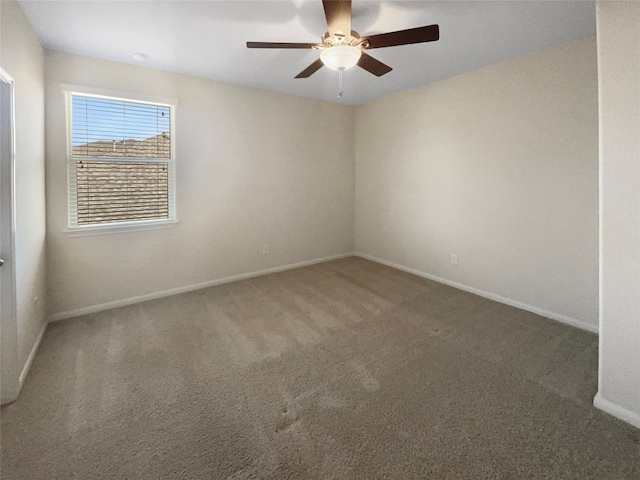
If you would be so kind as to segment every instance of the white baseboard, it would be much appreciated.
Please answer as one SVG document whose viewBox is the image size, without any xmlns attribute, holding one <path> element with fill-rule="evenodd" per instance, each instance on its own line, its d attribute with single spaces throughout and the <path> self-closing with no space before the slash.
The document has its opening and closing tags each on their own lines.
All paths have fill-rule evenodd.
<svg viewBox="0 0 640 480">
<path fill-rule="evenodd" d="M 439 277 L 411 268 L 398 264 L 377 258 L 366 254 L 355 252 L 354 255 L 363 258 L 400 270 L 450 286 L 468 292 L 511 306 L 534 313 L 541 316 L 581 329 L 598 334 L 598 326 L 589 324 L 581 320 L 550 311 L 514 300 L 483 290 Z"/>
<path fill-rule="evenodd" d="M 3 405 L 14 402 L 18 398 L 39 347 L 42 340 L 48 324 L 48 322 L 45 322 L 42 327 L 34 343 L 27 359 L 18 378 L 18 382 L 12 386 L 11 391 L 7 393 L 6 389 L 3 389 L 2 394 L 2 398 L 0 398 L 0 403 Z"/>
<path fill-rule="evenodd" d="M 274 273 L 339 259 L 354 256 L 353 252 L 349 252 L 330 256 L 256 271 L 222 278 L 200 283 L 142 295 L 95 305 L 67 311 L 60 312 L 53 314 L 49 317 L 49 321 L 57 321 L 120 307 L 131 305 L 142 302 L 197 290 Z"/>
<path fill-rule="evenodd" d="M 33 361 L 38 350 L 47 327 L 48 323 L 49 322 L 45 322 L 42 327 L 40 332 L 32 348 L 25 364 L 19 377 L 19 389 L 21 390 L 28 373 L 31 367 Z"/>
<path fill-rule="evenodd" d="M 596 408 L 625 422 L 637 428 L 640 428 L 640 414 L 629 410 L 603 398 L 599 391 L 595 396 L 593 404 Z"/>
</svg>

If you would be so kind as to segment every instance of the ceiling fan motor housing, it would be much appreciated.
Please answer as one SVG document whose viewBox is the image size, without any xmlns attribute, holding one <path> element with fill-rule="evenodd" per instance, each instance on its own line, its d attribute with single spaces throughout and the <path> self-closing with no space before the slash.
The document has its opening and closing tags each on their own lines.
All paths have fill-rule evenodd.
<svg viewBox="0 0 640 480">
<path fill-rule="evenodd" d="M 321 38 L 321 43 L 327 46 L 327 47 L 343 45 L 360 46 L 366 47 L 360 41 L 360 36 L 358 32 L 354 30 L 351 30 L 351 34 L 348 36 L 338 33 L 332 36 L 328 31 Z"/>
</svg>

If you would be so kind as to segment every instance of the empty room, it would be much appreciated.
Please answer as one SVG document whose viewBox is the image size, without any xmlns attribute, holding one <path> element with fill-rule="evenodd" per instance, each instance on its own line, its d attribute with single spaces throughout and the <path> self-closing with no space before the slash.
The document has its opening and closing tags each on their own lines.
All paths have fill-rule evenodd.
<svg viewBox="0 0 640 480">
<path fill-rule="evenodd" d="M 1 479 L 5 480 L 104 479 L 640 479 L 640 1 L 211 0 L 1 0 L 0 5 L 0 310 Z"/>
</svg>

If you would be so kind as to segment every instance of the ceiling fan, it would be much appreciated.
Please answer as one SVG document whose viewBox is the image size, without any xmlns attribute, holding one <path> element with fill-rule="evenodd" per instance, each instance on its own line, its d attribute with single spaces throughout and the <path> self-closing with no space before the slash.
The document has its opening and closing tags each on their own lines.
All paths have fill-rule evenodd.
<svg viewBox="0 0 640 480">
<path fill-rule="evenodd" d="M 392 32 L 360 37 L 358 33 L 351 29 L 352 4 L 351 0 L 323 0 L 323 4 L 328 30 L 321 38 L 321 43 L 248 42 L 247 48 L 304 49 L 321 49 L 322 51 L 319 58 L 295 77 L 296 79 L 309 77 L 324 65 L 331 69 L 339 71 L 341 79 L 344 71 L 356 65 L 379 77 L 391 71 L 392 68 L 367 54 L 365 50 L 435 41 L 439 39 L 439 25 L 431 25 Z M 340 97 L 343 88 L 340 88 Z"/>
</svg>

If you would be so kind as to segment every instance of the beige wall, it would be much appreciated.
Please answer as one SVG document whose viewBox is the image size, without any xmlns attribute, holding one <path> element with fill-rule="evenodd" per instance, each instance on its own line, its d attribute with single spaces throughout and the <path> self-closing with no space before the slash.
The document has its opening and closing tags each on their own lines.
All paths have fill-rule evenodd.
<svg viewBox="0 0 640 480">
<path fill-rule="evenodd" d="M 597 7 L 600 118 L 601 249 L 600 291 L 601 299 L 600 322 L 600 348 L 599 391 L 595 401 L 596 406 L 633 424 L 640 428 L 640 151 L 640 2 L 599 1 Z"/>
<path fill-rule="evenodd" d="M 49 274 L 51 314 L 58 317 L 83 309 L 260 270 L 346 253 L 353 251 L 354 146 L 353 109 L 346 106 L 186 76 L 56 52 L 46 52 L 46 126 Z M 179 224 L 174 229 L 69 238 L 65 233 L 67 206 L 64 97 L 59 85 L 66 83 L 180 99 L 176 116 L 177 178 L 177 209 Z M 262 244 L 270 244 L 270 255 L 262 255 Z"/>
<path fill-rule="evenodd" d="M 0 1 L 1 17 L 1 42 L 0 65 L 14 79 L 15 105 L 15 222 L 16 226 L 15 239 L 16 306 L 17 312 L 17 359 L 13 376 L 17 377 L 23 371 L 34 346 L 45 324 L 45 216 L 44 145 L 44 50 L 18 4 L 14 0 Z M 12 378 L 9 387 L 5 388 L 6 379 L 3 374 L 2 398 L 9 399 L 17 395 L 17 378 Z"/>
<path fill-rule="evenodd" d="M 445 280 L 592 330 L 598 328 L 598 129 L 596 40 L 589 37 L 428 85 L 360 106 L 356 110 L 356 251 L 369 256 Z M 450 264 L 450 254 L 458 255 L 459 265 Z"/>
</svg>

